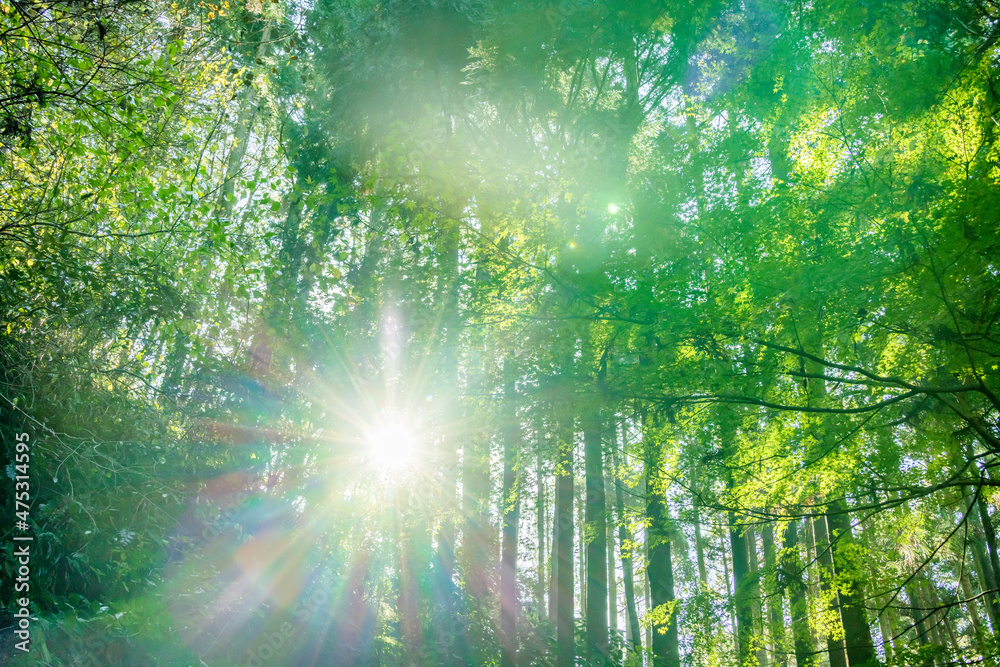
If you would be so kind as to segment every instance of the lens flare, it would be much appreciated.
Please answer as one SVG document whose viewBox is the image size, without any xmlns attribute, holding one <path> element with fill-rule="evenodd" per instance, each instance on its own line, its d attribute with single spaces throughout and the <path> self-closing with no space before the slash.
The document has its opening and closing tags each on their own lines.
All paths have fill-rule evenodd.
<svg viewBox="0 0 1000 667">
<path fill-rule="evenodd" d="M 404 423 L 397 421 L 390 421 L 369 429 L 365 437 L 368 461 L 374 467 L 385 470 L 398 470 L 408 468 L 414 463 L 418 442 L 413 429 Z"/>
</svg>

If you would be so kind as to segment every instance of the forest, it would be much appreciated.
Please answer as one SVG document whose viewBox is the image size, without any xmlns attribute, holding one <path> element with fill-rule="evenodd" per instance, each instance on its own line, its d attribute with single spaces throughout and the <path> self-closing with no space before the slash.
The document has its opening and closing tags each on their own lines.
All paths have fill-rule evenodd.
<svg viewBox="0 0 1000 667">
<path fill-rule="evenodd" d="M 972 0 L 0 0 L 0 503 L 3 507 L 0 663 L 15 665 L 454 667 L 928 667 L 1000 665 L 1000 2 Z"/>
</svg>

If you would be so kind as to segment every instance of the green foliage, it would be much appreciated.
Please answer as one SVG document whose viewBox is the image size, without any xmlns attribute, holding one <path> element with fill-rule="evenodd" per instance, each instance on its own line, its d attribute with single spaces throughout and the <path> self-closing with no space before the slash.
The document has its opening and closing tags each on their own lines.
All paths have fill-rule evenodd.
<svg viewBox="0 0 1000 667">
<path fill-rule="evenodd" d="M 684 665 L 729 665 L 756 661 L 756 651 L 796 653 L 793 629 L 826 641 L 844 636 L 854 594 L 864 599 L 863 624 L 898 636 L 883 653 L 889 665 L 994 659 L 996 643 L 973 624 L 969 594 L 990 605 L 989 557 L 999 433 L 998 284 L 997 10 L 991 3 L 629 3 L 619 6 L 578 2 L 32 2 L 0 1 L 0 277 L 0 435 L 9 461 L 16 432 L 32 436 L 34 657 L 46 663 L 209 664 L 288 663 L 336 652 L 346 664 L 501 664 L 497 522 L 503 513 L 521 511 L 516 607 L 549 577 L 532 525 L 553 528 L 529 477 L 579 476 L 578 427 L 623 434 L 622 461 L 610 478 L 627 494 L 617 518 L 628 529 L 617 554 L 635 564 L 643 624 L 678 624 Z M 422 448 L 414 471 L 374 471 L 363 453 L 371 427 L 406 417 Z M 830 568 L 809 532 L 793 546 L 763 543 L 762 528 L 839 511 L 850 519 L 833 533 Z M 519 617 L 515 638 L 525 664 L 565 664 L 553 637 L 558 620 L 536 609 Z M 671 543 L 674 600 L 649 611 L 642 589 L 651 547 Z M 803 591 L 806 613 L 780 636 L 791 596 Z M 514 487 L 500 480 L 504 446 L 518 450 Z M 585 625 L 575 621 L 576 657 L 591 661 Z M 580 560 L 595 528 L 570 525 Z M 650 492 L 666 503 L 659 519 L 644 515 Z M 940 628 L 917 636 L 922 608 Z M 638 663 L 617 637 L 615 661 Z M 5 508 L 13 504 L 11 475 L 0 483 Z M 735 617 L 755 628 L 736 636 Z M 9 540 L 2 571 L 13 574 Z M 742 536 L 753 549 L 732 555 Z"/>
</svg>

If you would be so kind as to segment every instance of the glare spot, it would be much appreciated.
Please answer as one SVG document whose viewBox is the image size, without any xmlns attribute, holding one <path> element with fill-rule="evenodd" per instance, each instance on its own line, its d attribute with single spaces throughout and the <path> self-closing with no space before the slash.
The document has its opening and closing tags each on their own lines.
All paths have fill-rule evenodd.
<svg viewBox="0 0 1000 667">
<path fill-rule="evenodd" d="M 618 213 L 620 209 L 619 208 L 615 203 L 610 203 L 607 208 L 608 212 L 613 215 Z"/>
<path fill-rule="evenodd" d="M 367 458 L 370 464 L 377 468 L 384 469 L 402 469 L 410 466 L 414 461 L 417 441 L 413 432 L 408 426 L 396 421 L 392 421 L 373 427 L 366 433 Z"/>
</svg>

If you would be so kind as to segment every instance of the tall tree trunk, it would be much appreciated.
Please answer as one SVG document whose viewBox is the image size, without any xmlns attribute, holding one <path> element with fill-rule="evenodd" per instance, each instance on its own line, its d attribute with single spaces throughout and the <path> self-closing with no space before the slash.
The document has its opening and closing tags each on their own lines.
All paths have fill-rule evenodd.
<svg viewBox="0 0 1000 667">
<path fill-rule="evenodd" d="M 620 481 L 617 480 L 618 472 L 618 460 L 616 443 L 612 443 L 611 451 L 612 463 L 612 475 L 614 480 L 615 498 L 618 514 L 618 539 L 620 547 L 623 576 L 623 584 L 626 607 L 627 633 L 631 651 L 641 653 L 641 644 L 640 631 L 635 596 L 634 563 L 634 545 L 633 536 L 627 524 L 627 515 Z M 625 545 L 633 545 L 627 553 Z M 621 439 L 624 445 L 625 439 L 624 432 Z"/>
<path fill-rule="evenodd" d="M 508 378 L 505 388 L 505 406 L 502 428 L 504 449 L 503 460 L 502 509 L 502 529 L 500 586 L 501 667 L 514 667 L 517 663 L 517 618 L 519 613 L 517 595 L 517 555 L 520 496 L 517 456 L 521 446 L 516 410 L 515 384 L 512 373 L 504 363 L 504 376 Z"/>
<path fill-rule="evenodd" d="M 546 567 L 546 495 L 547 491 L 543 471 L 543 422 L 539 418 L 536 429 L 536 499 L 535 510 L 536 514 L 537 564 L 537 574 L 535 596 L 535 602 L 539 618 L 543 619 L 548 617 L 546 606 L 546 579 L 545 575 Z"/>
<path fill-rule="evenodd" d="M 750 565 L 748 555 L 748 536 L 743 521 L 734 510 L 727 512 L 732 564 L 733 586 L 732 608 L 735 619 L 734 633 L 739 665 L 744 666 L 752 663 L 754 630 L 753 617 L 753 598 L 758 597 L 755 591 L 755 584 L 750 575 Z M 722 450 L 726 460 L 731 460 L 737 450 L 734 444 L 737 434 L 733 413 L 720 414 Z M 732 498 L 737 481 L 730 467 L 726 476 L 727 491 Z"/>
<path fill-rule="evenodd" d="M 587 587 L 585 620 L 586 624 L 586 647 L 590 664 L 602 664 L 609 659 L 608 609 L 608 595 L 607 538 L 606 515 L 607 511 L 604 479 L 601 423 L 596 410 L 593 416 L 584 419 L 584 441 L 586 532 L 587 541 L 585 545 L 586 557 Z"/>
<path fill-rule="evenodd" d="M 730 625 L 732 629 L 735 648 L 738 654 L 739 649 L 737 635 L 738 631 L 737 621 L 735 613 L 735 596 L 733 591 L 732 582 L 730 575 L 729 552 L 731 545 L 727 549 L 726 539 L 725 535 L 720 533 L 719 537 L 720 551 L 722 559 L 724 580 L 725 584 L 725 593 L 726 607 L 729 615 Z"/>
<path fill-rule="evenodd" d="M 227 219 L 231 217 L 234 200 L 235 183 L 239 175 L 257 113 L 257 96 L 258 86 L 255 81 L 250 81 L 245 88 L 234 130 L 233 144 L 228 156 L 224 179 L 219 192 L 214 214 L 216 218 Z M 260 39 L 253 48 L 252 59 L 260 62 L 269 52 L 273 25 L 271 21 L 267 21 L 263 29 Z"/>
<path fill-rule="evenodd" d="M 987 505 L 980 490 L 977 503 L 978 509 L 989 557 L 988 568 L 984 568 L 984 572 L 989 571 L 992 575 L 992 582 L 988 581 L 991 577 L 987 574 L 987 583 L 989 590 L 986 596 L 995 612 L 994 632 L 1000 639 L 1000 591 L 997 590 L 1000 577 L 1000 554 L 998 554 L 996 536 Z"/>
<path fill-rule="evenodd" d="M 943 606 L 935 586 L 932 581 L 927 581 L 926 583 L 932 605 L 941 609 L 941 618 L 940 625 L 943 626 L 943 631 L 947 636 L 955 658 L 956 663 L 965 667 L 967 663 L 962 657 L 963 652 L 956 635 L 952 624 L 948 616 L 949 607 Z"/>
<path fill-rule="evenodd" d="M 728 513 L 729 533 L 732 557 L 733 585 L 734 590 L 733 605 L 736 625 L 735 632 L 738 660 L 740 665 L 747 665 L 751 660 L 753 644 L 752 586 L 747 555 L 747 539 L 741 522 L 735 513 L 731 511 Z"/>
<path fill-rule="evenodd" d="M 876 656 L 872 637 L 864 606 L 863 582 L 859 573 L 847 567 L 847 559 L 844 555 L 846 547 L 854 542 L 849 514 L 842 502 L 838 500 L 828 506 L 827 522 L 831 532 L 833 564 L 841 580 L 848 579 L 848 584 L 841 583 L 841 616 L 844 628 L 847 659 L 850 667 L 875 664 Z"/>
<path fill-rule="evenodd" d="M 573 546 L 574 536 L 573 503 L 574 490 L 573 467 L 573 453 L 574 431 L 573 418 L 569 412 L 559 434 L 559 447 L 556 483 L 555 530 L 553 538 L 556 553 L 554 575 L 557 579 L 555 616 L 558 652 L 556 663 L 557 667 L 572 667 L 575 662 L 574 631 L 574 588 Z M 567 412 L 570 406 L 563 406 Z"/>
<path fill-rule="evenodd" d="M 894 644 L 894 632 L 888 608 L 883 613 L 879 614 L 878 618 L 880 631 L 882 635 L 882 646 L 885 653 L 886 661 L 890 660 L 895 651 Z M 884 604 L 884 600 L 880 598 L 879 603 L 880 605 Z M 883 596 L 886 602 L 888 597 Z"/>
<path fill-rule="evenodd" d="M 644 605 L 644 617 L 647 621 L 643 623 L 643 628 L 645 644 L 644 644 L 646 654 L 652 653 L 653 639 L 653 634 L 652 623 L 648 622 L 648 617 L 652 607 L 648 565 L 649 561 L 649 536 L 648 531 L 644 534 L 644 543 L 646 567 L 643 571 Z"/>
<path fill-rule="evenodd" d="M 549 587 L 548 616 L 553 628 L 557 628 L 558 614 L 558 552 L 559 544 L 557 539 L 559 518 L 558 509 L 559 478 L 558 467 L 560 458 L 557 452 L 556 459 L 556 478 L 553 493 L 553 504 L 551 533 L 551 551 L 549 559 Z"/>
<path fill-rule="evenodd" d="M 610 453 L 606 453 L 604 473 L 604 485 L 606 504 L 606 532 L 608 583 L 608 613 L 610 636 L 616 638 L 619 632 L 618 615 L 618 595 L 615 534 L 615 519 L 613 503 L 608 501 L 607 494 L 614 488 L 613 469 Z M 617 440 L 616 428 L 612 425 L 610 429 L 608 441 L 610 448 L 614 447 Z"/>
<path fill-rule="evenodd" d="M 441 417 L 443 421 L 439 455 L 442 476 L 441 494 L 441 508 L 443 516 L 437 538 L 438 561 L 442 568 L 442 578 L 447 582 L 453 581 L 456 561 L 455 547 L 456 533 L 455 517 L 459 508 L 459 430 L 456 426 L 460 420 L 460 414 L 452 407 L 458 403 L 458 354 L 460 318 L 458 298 L 460 285 L 460 274 L 459 251 L 461 243 L 460 208 L 456 207 L 446 218 L 440 233 L 441 286 L 436 297 L 443 328 L 438 337 L 440 343 L 441 371 L 439 390 L 445 410 Z M 462 448 L 466 454 L 471 450 L 467 445 Z"/>
<path fill-rule="evenodd" d="M 923 609 L 927 606 L 923 601 L 919 589 L 919 580 L 915 579 L 910 581 L 905 588 L 909 602 L 910 611 L 917 642 L 921 647 L 929 647 L 932 643 L 931 630 L 926 623 L 931 620 L 929 616 L 925 619 L 926 613 Z M 920 667 L 929 667 L 935 663 L 929 652 L 922 662 Z"/>
<path fill-rule="evenodd" d="M 468 595 L 478 604 L 487 604 L 492 585 L 489 564 L 495 562 L 496 536 L 489 522 L 491 489 L 489 432 L 481 425 L 473 425 L 472 415 L 467 415 L 466 423 L 471 425 L 465 432 L 462 456 L 463 523 L 462 528 L 462 567 Z M 480 350 L 470 355 L 470 367 L 481 371 L 481 377 L 487 377 L 485 355 Z M 473 391 L 484 391 L 483 387 L 473 387 Z"/>
<path fill-rule="evenodd" d="M 752 588 L 751 602 L 757 661 L 761 667 L 767 667 L 769 663 L 767 650 L 763 641 L 764 633 L 764 623 L 762 615 L 761 578 L 758 559 L 756 532 L 752 526 L 747 526 L 745 530 L 749 571 L 749 578 Z"/>
<path fill-rule="evenodd" d="M 764 589 L 766 593 L 768 624 L 770 635 L 770 648 L 773 663 L 779 667 L 787 667 L 787 658 L 785 650 L 785 635 L 782 591 L 778 582 L 777 573 L 777 561 L 774 540 L 774 526 L 773 522 L 767 522 L 762 531 L 762 544 L 764 556 L 765 572 L 765 582 Z"/>
<path fill-rule="evenodd" d="M 820 574 L 820 587 L 823 594 L 830 599 L 829 610 L 833 613 L 836 623 L 841 623 L 840 606 L 839 596 L 834 584 L 836 573 L 830 541 L 828 527 L 825 514 L 815 514 L 813 520 L 813 527 Z M 847 658 L 843 639 L 835 638 L 834 630 L 827 634 L 826 640 L 831 667 L 847 667 Z"/>
<path fill-rule="evenodd" d="M 985 604 L 995 636 L 1000 633 L 1000 609 L 997 604 L 997 596 L 991 592 L 997 590 L 997 584 L 992 566 L 987 555 L 985 540 L 981 532 L 981 527 L 973 526 L 969 541 L 974 557 L 973 562 L 980 580 L 984 589 Z M 978 514 L 978 508 L 974 511 Z"/>
<path fill-rule="evenodd" d="M 662 461 L 662 447 L 657 437 L 651 437 L 648 428 L 644 428 L 643 438 L 645 454 L 647 530 L 649 558 L 647 568 L 652 609 L 656 612 L 669 614 L 665 628 L 659 628 L 652 634 L 652 667 L 680 667 L 679 644 L 670 537 L 670 517 L 665 498 L 665 485 L 661 475 Z"/>
<path fill-rule="evenodd" d="M 574 546 L 579 586 L 578 604 L 575 609 L 575 613 L 581 618 L 585 619 L 586 611 L 587 587 L 586 550 L 586 536 L 585 505 L 586 495 L 585 478 L 575 480 L 575 498 L 576 526 L 578 530 Z"/>
<path fill-rule="evenodd" d="M 968 570 L 964 562 L 964 553 L 960 553 L 955 567 L 960 573 L 960 584 L 962 595 L 964 598 L 968 616 L 973 626 L 974 631 L 980 650 L 985 652 L 986 634 L 975 593 L 973 591 Z"/>
<path fill-rule="evenodd" d="M 616 560 L 616 545 L 614 517 L 609 516 L 606 533 L 608 572 L 608 597 L 609 601 L 608 608 L 609 628 L 611 636 L 615 636 L 619 633 L 618 604 L 618 588 Z"/>
<path fill-rule="evenodd" d="M 786 529 L 781 565 L 784 578 L 787 583 L 794 648 L 797 667 L 814 667 L 816 663 L 813 641 L 808 621 L 808 605 L 806 595 L 806 584 L 802 581 L 805 570 L 800 553 L 800 546 L 798 536 L 799 519 L 791 519 Z"/>
<path fill-rule="evenodd" d="M 704 540 L 702 535 L 701 516 L 701 507 L 700 494 L 701 490 L 697 468 L 693 467 L 691 472 L 693 489 L 692 500 L 694 534 L 696 555 L 700 587 L 702 591 L 706 591 L 708 587 L 707 570 L 705 556 Z"/>
</svg>

